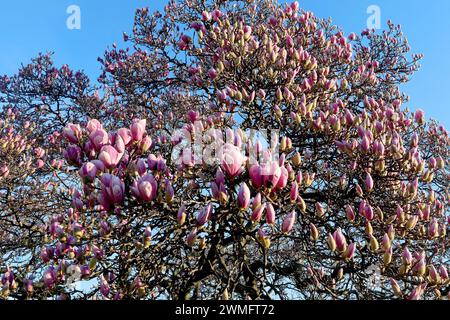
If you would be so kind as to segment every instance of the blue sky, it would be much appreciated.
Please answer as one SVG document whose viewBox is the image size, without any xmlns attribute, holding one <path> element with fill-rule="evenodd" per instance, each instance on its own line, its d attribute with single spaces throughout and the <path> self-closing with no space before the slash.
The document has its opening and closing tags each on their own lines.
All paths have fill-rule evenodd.
<svg viewBox="0 0 450 320">
<path fill-rule="evenodd" d="M 107 46 L 113 43 L 122 44 L 122 31 L 131 31 L 135 8 L 147 6 L 152 10 L 162 9 L 167 0 L 19 0 L 3 2 L 0 8 L 0 74 L 10 74 L 15 72 L 21 63 L 26 63 L 39 52 L 54 51 L 57 65 L 67 63 L 73 68 L 82 69 L 95 80 L 98 75 L 99 65 L 96 59 L 102 55 Z M 446 0 L 338 0 L 299 0 L 301 7 L 314 12 L 319 17 L 332 17 L 336 24 L 342 26 L 347 34 L 353 31 L 358 32 L 366 27 L 366 21 L 369 16 L 366 12 L 369 5 L 378 5 L 381 10 L 382 28 L 389 18 L 402 25 L 405 33 L 408 37 L 413 52 L 425 54 L 421 69 L 404 89 L 411 97 L 410 109 L 423 108 L 428 116 L 438 119 L 449 129 L 450 125 L 450 87 L 447 80 L 450 75 L 450 1 Z M 81 10 L 81 30 L 69 30 L 66 26 L 66 21 L 69 16 L 65 10 L 71 5 L 78 5 Z"/>
</svg>

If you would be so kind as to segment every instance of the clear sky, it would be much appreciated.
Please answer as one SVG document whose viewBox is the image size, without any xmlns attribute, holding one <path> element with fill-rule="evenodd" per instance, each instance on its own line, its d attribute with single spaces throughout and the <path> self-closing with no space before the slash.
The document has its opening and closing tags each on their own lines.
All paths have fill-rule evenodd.
<svg viewBox="0 0 450 320">
<path fill-rule="evenodd" d="M 75 69 L 83 69 L 95 80 L 99 73 L 99 65 L 96 59 L 101 56 L 106 48 L 114 42 L 122 45 L 122 32 L 132 30 L 134 12 L 136 8 L 147 6 L 152 10 L 162 9 L 167 0 L 16 0 L 2 2 L 0 8 L 0 74 L 10 74 L 15 72 L 21 63 L 26 63 L 39 52 L 54 51 L 57 65 L 66 63 Z M 367 9 L 370 5 L 377 5 L 381 10 L 382 27 L 384 28 L 388 19 L 402 25 L 413 52 L 425 54 L 421 69 L 404 89 L 411 97 L 411 109 L 423 108 L 428 116 L 438 119 L 450 129 L 450 86 L 448 80 L 450 76 L 450 0 L 299 0 L 301 7 L 314 12 L 317 17 L 332 17 L 334 22 L 343 27 L 347 34 L 353 31 L 358 32 L 366 27 L 368 18 Z M 70 5 L 77 5 L 81 10 L 81 30 L 71 30 L 67 28 L 66 21 L 69 16 L 66 11 Z"/>
</svg>

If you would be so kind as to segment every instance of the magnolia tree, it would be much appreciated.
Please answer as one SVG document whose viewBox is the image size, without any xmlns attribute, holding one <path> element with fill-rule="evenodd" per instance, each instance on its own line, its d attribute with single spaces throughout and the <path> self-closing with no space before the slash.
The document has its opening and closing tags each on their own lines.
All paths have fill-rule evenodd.
<svg viewBox="0 0 450 320">
<path fill-rule="evenodd" d="M 128 49 L 110 48 L 99 61 L 103 68 L 96 85 L 91 85 L 83 73 L 53 66 L 50 55 L 41 55 L 13 76 L 0 78 L 0 100 L 2 104 L 0 171 L 0 256 L 2 296 L 7 299 L 447 299 L 450 293 L 449 264 L 449 143 L 449 133 L 435 121 L 426 121 L 423 110 L 408 111 L 408 98 L 399 89 L 419 67 L 420 54 L 407 57 L 409 46 L 399 27 L 390 22 L 381 35 L 373 30 L 346 34 L 328 20 L 322 20 L 301 9 L 297 2 L 280 5 L 271 0 L 226 1 L 182 0 L 169 2 L 163 13 L 137 10 L 132 35 L 124 34 Z"/>
</svg>

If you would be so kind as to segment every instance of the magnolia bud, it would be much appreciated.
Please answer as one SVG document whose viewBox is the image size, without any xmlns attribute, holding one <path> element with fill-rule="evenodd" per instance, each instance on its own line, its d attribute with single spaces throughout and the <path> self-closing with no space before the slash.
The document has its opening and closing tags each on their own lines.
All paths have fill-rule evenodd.
<svg viewBox="0 0 450 320">
<path fill-rule="evenodd" d="M 365 186 L 367 191 L 369 192 L 373 190 L 374 184 L 372 177 L 369 172 L 368 174 L 367 172 L 365 180 Z"/>
<path fill-rule="evenodd" d="M 389 226 L 387 233 L 391 242 L 392 241 L 395 239 L 395 230 L 392 224 L 390 225 Z"/>
<path fill-rule="evenodd" d="M 307 209 L 306 203 L 302 197 L 300 195 L 298 198 L 298 204 L 300 211 L 300 212 L 305 213 L 306 213 L 306 209 Z"/>
<path fill-rule="evenodd" d="M 282 232 L 286 234 L 289 233 L 292 229 L 296 220 L 296 212 L 294 211 L 292 211 L 284 220 L 282 224 Z"/>
<path fill-rule="evenodd" d="M 319 202 L 316 202 L 315 205 L 316 211 L 316 215 L 320 218 L 322 218 L 325 214 L 324 208 L 322 206 Z"/>
<path fill-rule="evenodd" d="M 391 263 L 392 261 L 393 250 L 391 246 L 389 249 L 385 250 L 383 257 L 383 261 L 385 265 L 387 265 Z"/>
<path fill-rule="evenodd" d="M 266 220 L 267 224 L 272 225 L 276 224 L 275 223 L 275 210 L 272 204 L 271 203 L 267 203 L 266 208 Z"/>
<path fill-rule="evenodd" d="M 265 249 L 268 249 L 270 246 L 270 240 L 269 238 L 263 229 L 260 229 L 258 232 L 258 239 Z"/>
<path fill-rule="evenodd" d="M 197 228 L 194 228 L 189 234 L 186 239 L 187 245 L 191 247 L 195 244 L 197 237 Z"/>
<path fill-rule="evenodd" d="M 402 295 L 402 293 L 400 287 L 395 279 L 391 278 L 390 279 L 390 283 L 394 293 L 397 297 L 401 297 Z"/>
<path fill-rule="evenodd" d="M 370 235 L 370 248 L 372 252 L 377 252 L 379 248 L 379 243 L 377 239 L 372 235 Z"/>
<path fill-rule="evenodd" d="M 351 243 L 343 253 L 343 256 L 345 260 L 351 260 L 353 257 L 356 249 L 356 245 L 355 243 Z"/>
<path fill-rule="evenodd" d="M 327 242 L 329 247 L 332 252 L 334 252 L 335 251 L 337 246 L 336 247 L 336 242 L 332 234 L 330 232 L 327 237 Z"/>
<path fill-rule="evenodd" d="M 254 222 L 259 222 L 263 214 L 266 207 L 266 206 L 265 202 L 264 204 L 258 206 L 252 211 L 251 220 Z"/>
<path fill-rule="evenodd" d="M 302 162 L 301 156 L 299 152 L 296 152 L 292 158 L 292 161 L 295 166 L 300 166 Z"/>
<path fill-rule="evenodd" d="M 238 202 L 240 209 L 245 210 L 249 207 L 250 203 L 250 190 L 247 185 L 246 183 L 242 183 L 240 186 L 238 193 Z"/>
<path fill-rule="evenodd" d="M 373 234 L 373 229 L 372 225 L 368 220 L 366 223 L 365 231 L 368 236 L 369 234 L 369 236 Z"/>
<path fill-rule="evenodd" d="M 297 199 L 299 194 L 298 191 L 298 184 L 294 181 L 292 184 L 291 190 L 290 193 L 290 199 L 292 203 L 295 203 Z"/>
<path fill-rule="evenodd" d="M 412 261 L 412 256 L 408 248 L 408 247 L 405 246 L 405 247 L 402 254 L 403 263 L 406 265 L 411 265 Z"/>
<path fill-rule="evenodd" d="M 310 239 L 313 241 L 317 241 L 319 237 L 319 232 L 316 226 L 312 223 L 310 225 Z"/>
<path fill-rule="evenodd" d="M 186 207 L 187 206 L 183 205 L 179 208 L 177 216 L 177 220 L 179 225 L 183 225 L 185 223 L 187 215 L 186 214 Z"/>
<path fill-rule="evenodd" d="M 435 267 L 433 265 L 429 265 L 431 266 L 428 266 L 428 272 L 430 280 L 434 283 L 439 283 L 441 281 L 440 276 L 437 271 Z"/>
<path fill-rule="evenodd" d="M 347 205 L 345 210 L 346 212 L 346 216 L 349 221 L 352 222 L 355 220 L 355 214 L 353 208 L 349 205 Z"/>
</svg>

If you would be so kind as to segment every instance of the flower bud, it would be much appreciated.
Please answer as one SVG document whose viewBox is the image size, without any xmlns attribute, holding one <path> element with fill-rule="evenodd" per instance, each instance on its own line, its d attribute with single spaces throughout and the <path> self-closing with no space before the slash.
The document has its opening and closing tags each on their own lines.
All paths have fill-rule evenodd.
<svg viewBox="0 0 450 320">
<path fill-rule="evenodd" d="M 187 215 L 186 212 L 186 207 L 187 206 L 183 205 L 179 208 L 177 215 L 177 221 L 179 225 L 183 225 L 185 223 Z"/>
<path fill-rule="evenodd" d="M 441 277 L 443 281 L 445 281 L 449 278 L 447 268 L 445 265 L 441 265 L 439 269 L 439 274 Z"/>
<path fill-rule="evenodd" d="M 299 194 L 298 191 L 298 184 L 294 181 L 292 184 L 291 190 L 290 193 L 290 199 L 292 203 L 295 203 L 297 199 Z"/>
<path fill-rule="evenodd" d="M 411 265 L 412 261 L 412 256 L 407 246 L 406 248 L 406 245 L 402 253 L 402 259 L 404 264 L 407 265 Z"/>
<path fill-rule="evenodd" d="M 438 283 L 441 281 L 440 276 L 436 269 L 433 265 L 429 265 L 431 266 L 428 266 L 428 271 L 429 277 L 431 281 L 432 282 L 437 284 Z"/>
<path fill-rule="evenodd" d="M 310 239 L 313 241 L 317 241 L 319 237 L 319 232 L 316 226 L 312 223 L 310 225 Z"/>
<path fill-rule="evenodd" d="M 333 252 L 335 251 L 337 246 L 336 247 L 336 242 L 332 234 L 330 232 L 327 237 L 327 242 L 330 250 Z"/>
<path fill-rule="evenodd" d="M 349 205 L 347 205 L 345 210 L 346 212 L 346 216 L 349 221 L 352 222 L 355 220 L 355 214 L 353 208 Z"/>
<path fill-rule="evenodd" d="M 370 237 L 370 248 L 372 252 L 377 252 L 379 248 L 379 243 L 377 239 L 372 235 L 368 236 Z"/>
<path fill-rule="evenodd" d="M 250 190 L 245 182 L 241 184 L 238 193 L 238 203 L 239 207 L 241 210 L 245 210 L 249 207 L 250 203 Z"/>
<path fill-rule="evenodd" d="M 391 278 L 390 277 L 390 282 L 392 289 L 394 293 L 397 297 L 401 297 L 402 295 L 402 293 L 400 287 L 395 279 Z"/>
<path fill-rule="evenodd" d="M 296 212 L 294 211 L 292 211 L 284 220 L 282 224 L 282 232 L 286 234 L 289 233 L 292 229 L 296 220 Z"/>
<path fill-rule="evenodd" d="M 336 244 L 336 248 L 341 252 L 345 251 L 347 247 L 347 244 L 345 236 L 342 233 L 340 228 L 339 228 L 333 233 L 333 237 L 334 239 Z"/>
<path fill-rule="evenodd" d="M 188 235 L 186 239 L 186 242 L 189 247 L 192 247 L 195 243 L 197 239 L 197 228 L 194 228 Z"/>
<path fill-rule="evenodd" d="M 276 224 L 275 223 L 275 210 L 272 204 L 271 203 L 267 203 L 266 208 L 266 220 L 267 224 L 272 225 Z"/>
<path fill-rule="evenodd" d="M 367 191 L 369 192 L 373 190 L 374 184 L 372 177 L 369 172 L 368 174 L 367 172 L 365 180 L 365 186 Z"/>
<path fill-rule="evenodd" d="M 270 239 L 267 235 L 265 231 L 262 229 L 261 228 L 258 232 L 257 237 L 258 235 L 258 239 L 264 248 L 267 249 L 270 247 Z"/>
<path fill-rule="evenodd" d="M 302 162 L 301 156 L 299 152 L 296 152 L 292 158 L 292 161 L 295 166 L 300 166 Z"/>
<path fill-rule="evenodd" d="M 260 221 L 266 207 L 266 205 L 265 203 L 256 207 L 252 212 L 251 219 L 253 222 L 257 222 Z"/>
<path fill-rule="evenodd" d="M 321 218 L 325 215 L 325 211 L 321 204 L 318 202 L 315 203 L 316 215 L 320 218 Z"/>
<path fill-rule="evenodd" d="M 389 248 L 385 250 L 383 257 L 383 261 L 385 265 L 387 265 L 391 263 L 392 261 L 393 250 L 392 247 L 389 247 Z"/>
<path fill-rule="evenodd" d="M 352 243 L 348 245 L 347 249 L 343 252 L 343 256 L 345 260 L 349 260 L 353 259 L 356 248 L 356 244 L 354 243 Z"/>
</svg>

